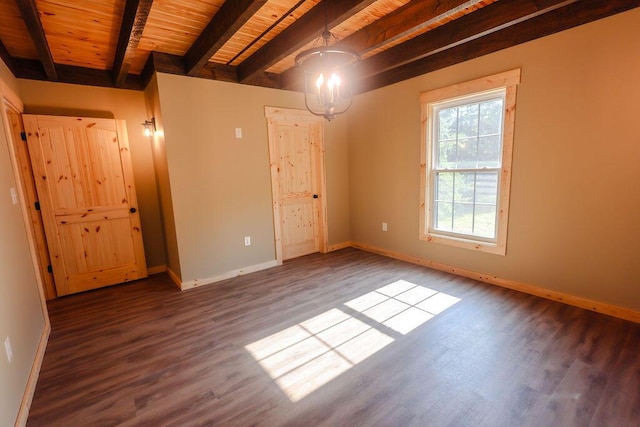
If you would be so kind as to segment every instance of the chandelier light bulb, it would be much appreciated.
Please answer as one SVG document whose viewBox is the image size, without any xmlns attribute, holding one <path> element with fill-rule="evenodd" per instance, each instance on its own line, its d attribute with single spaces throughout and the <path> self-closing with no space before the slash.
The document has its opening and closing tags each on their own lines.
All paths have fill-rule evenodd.
<svg viewBox="0 0 640 427">
<path fill-rule="evenodd" d="M 331 90 L 334 86 L 336 87 L 339 87 L 341 82 L 341 80 L 339 76 L 335 73 L 332 73 L 332 74 L 328 82 L 328 85 Z"/>
</svg>

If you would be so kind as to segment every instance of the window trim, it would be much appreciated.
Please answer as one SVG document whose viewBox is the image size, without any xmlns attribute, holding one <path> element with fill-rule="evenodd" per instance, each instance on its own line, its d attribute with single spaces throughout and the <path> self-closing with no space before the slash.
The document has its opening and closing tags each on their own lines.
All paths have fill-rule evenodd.
<svg viewBox="0 0 640 427">
<path fill-rule="evenodd" d="M 420 97 L 421 111 L 421 155 L 420 178 L 420 223 L 419 238 L 426 241 L 501 255 L 506 255 L 509 200 L 510 196 L 512 155 L 515 119 L 516 101 L 516 89 L 520 81 L 521 69 L 515 69 L 509 71 L 421 93 Z M 445 102 L 493 91 L 498 89 L 505 89 L 505 94 L 503 126 L 502 163 L 499 184 L 497 211 L 496 237 L 495 242 L 488 242 L 480 238 L 476 240 L 472 235 L 468 238 L 455 236 L 430 230 L 432 222 L 433 210 L 433 183 L 431 182 L 433 158 L 433 106 Z"/>
</svg>

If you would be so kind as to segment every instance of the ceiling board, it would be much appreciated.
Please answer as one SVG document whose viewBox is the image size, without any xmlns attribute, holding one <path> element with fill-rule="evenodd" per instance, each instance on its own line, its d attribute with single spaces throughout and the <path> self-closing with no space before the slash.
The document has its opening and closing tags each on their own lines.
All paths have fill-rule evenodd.
<svg viewBox="0 0 640 427">
<path fill-rule="evenodd" d="M 335 38 L 331 42 L 356 49 L 364 60 L 357 68 L 363 90 L 370 90 L 458 62 L 546 35 L 639 7 L 640 0 L 286 0 L 230 0 L 224 8 L 225 0 L 57 0 L 56 0 L 0 0 L 0 55 L 11 67 L 17 77 L 140 89 L 156 71 L 291 90 L 301 90 L 300 72 L 295 72 L 294 58 L 300 51 L 322 43 L 321 32 L 326 19 Z M 514 30 L 504 31 L 502 27 L 486 27 L 484 15 L 498 24 L 501 18 L 523 16 L 508 23 L 527 30 L 526 38 Z M 496 32 L 506 38 L 487 37 L 487 31 Z M 131 26 L 132 11 L 136 8 L 135 28 Z M 123 19 L 128 1 L 128 19 Z M 541 12 L 519 14 L 528 10 Z"/>
<path fill-rule="evenodd" d="M 214 62 L 230 65 L 237 65 L 243 61 L 279 34 L 286 28 L 315 6 L 320 0 L 310 0 L 300 4 L 298 0 L 270 0 L 245 24 L 237 32 L 210 60 Z M 255 40 L 264 33 L 265 33 L 259 40 Z M 294 11 L 286 13 L 297 6 Z M 283 19 L 274 26 L 279 19 Z"/>
<path fill-rule="evenodd" d="M 36 0 L 36 4 L 53 59 L 55 63 L 107 70 L 112 66 L 125 0 L 85 0 L 81 1 L 67 0 Z"/>
<path fill-rule="evenodd" d="M 20 58 L 35 59 L 38 57 L 37 51 L 24 22 L 21 16 L 18 8 L 14 0 L 0 0 L 0 37 L 8 52 L 14 57 Z"/>
</svg>

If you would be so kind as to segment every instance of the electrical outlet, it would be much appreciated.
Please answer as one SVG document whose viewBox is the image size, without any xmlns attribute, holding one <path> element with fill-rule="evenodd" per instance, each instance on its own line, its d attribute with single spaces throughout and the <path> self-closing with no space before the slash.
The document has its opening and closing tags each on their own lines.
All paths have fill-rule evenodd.
<svg viewBox="0 0 640 427">
<path fill-rule="evenodd" d="M 12 348 L 9 336 L 7 336 L 4 341 L 4 344 L 7 356 L 8 361 L 11 362 L 13 358 L 13 355 Z"/>
<path fill-rule="evenodd" d="M 235 128 L 235 137 L 238 139 L 242 139 L 242 128 Z"/>
<path fill-rule="evenodd" d="M 386 222 L 383 222 L 382 225 L 382 231 L 384 232 L 388 231 L 388 226 Z"/>
<path fill-rule="evenodd" d="M 251 244 L 251 237 L 249 236 L 245 236 L 244 238 L 244 242 L 245 246 L 250 246 Z"/>
</svg>

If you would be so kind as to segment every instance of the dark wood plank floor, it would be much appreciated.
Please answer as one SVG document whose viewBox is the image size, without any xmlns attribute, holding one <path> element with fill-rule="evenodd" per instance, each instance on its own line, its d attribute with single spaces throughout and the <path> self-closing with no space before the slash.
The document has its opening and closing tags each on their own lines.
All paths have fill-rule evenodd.
<svg viewBox="0 0 640 427">
<path fill-rule="evenodd" d="M 346 249 L 326 255 L 317 254 L 286 262 L 283 266 L 180 293 L 165 275 L 55 300 L 50 303 L 51 334 L 27 425 L 31 426 L 85 426 L 134 425 L 165 426 L 219 425 L 362 426 L 640 426 L 640 325 L 356 250 Z M 440 302 L 459 301 L 441 312 L 415 300 L 411 320 L 431 318 L 410 331 L 386 319 L 400 303 L 394 300 L 385 317 L 380 305 L 366 312 L 353 303 L 379 289 L 400 280 L 439 292 Z M 324 344 L 344 333 L 346 324 L 369 328 L 365 334 L 320 356 L 305 352 L 314 346 L 294 340 L 296 333 L 315 333 L 312 318 L 329 320 L 334 314 L 348 319 L 341 328 L 316 334 Z M 300 373 L 298 367 L 313 366 L 310 376 Z M 426 289 L 413 290 L 412 296 L 429 293 Z M 284 340 L 284 344 L 273 344 L 274 336 Z"/>
</svg>

